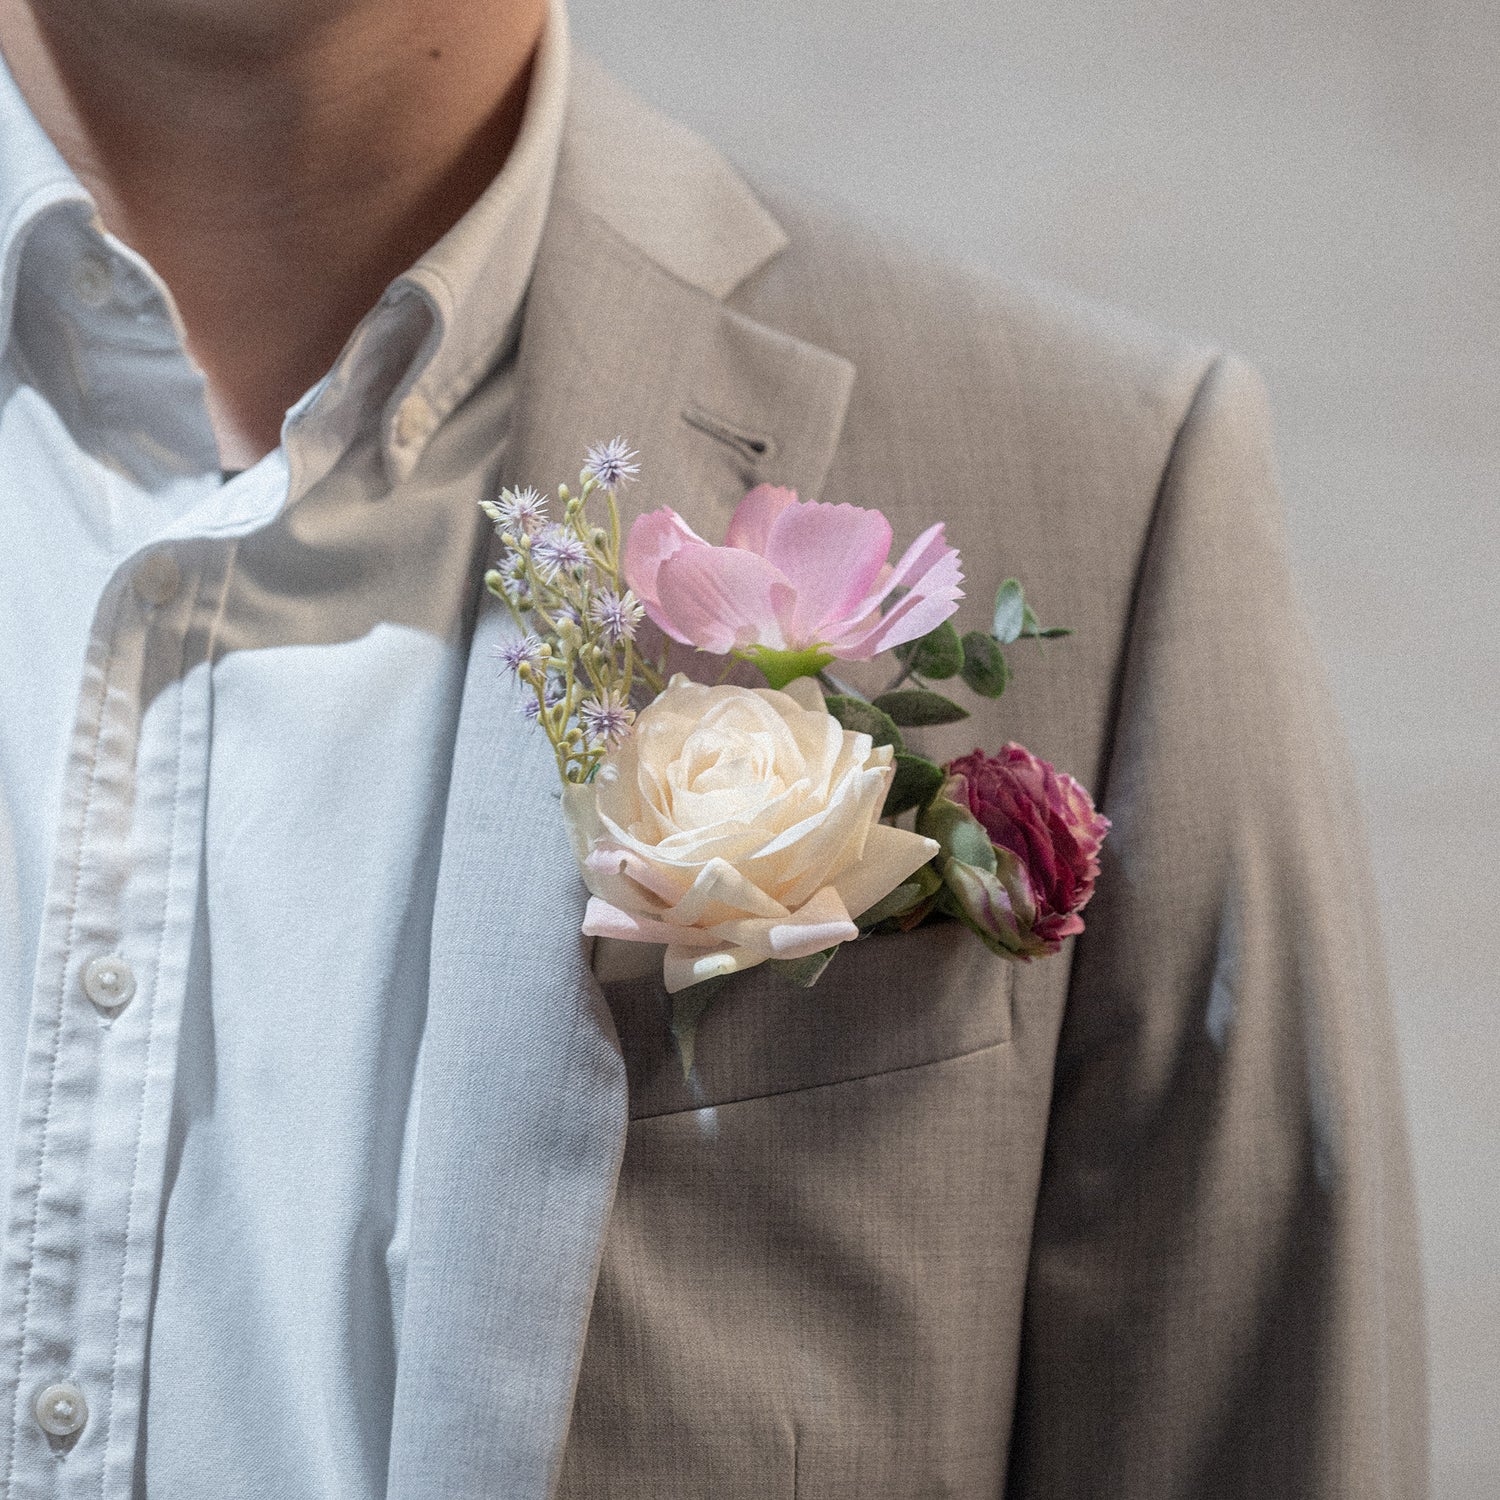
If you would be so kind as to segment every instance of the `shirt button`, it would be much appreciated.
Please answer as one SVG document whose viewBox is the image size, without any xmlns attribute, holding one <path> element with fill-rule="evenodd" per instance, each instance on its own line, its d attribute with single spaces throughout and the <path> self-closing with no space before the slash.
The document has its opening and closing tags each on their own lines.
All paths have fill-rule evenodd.
<svg viewBox="0 0 1500 1500">
<path fill-rule="evenodd" d="M 99 307 L 109 300 L 112 292 L 112 275 L 107 261 L 97 254 L 85 254 L 74 269 L 73 284 L 77 295 L 84 304 L 91 307 Z"/>
<path fill-rule="evenodd" d="M 147 605 L 157 607 L 167 604 L 175 597 L 181 585 L 181 569 L 173 556 L 166 552 L 153 552 L 143 559 L 136 569 L 131 581 L 136 593 Z"/>
<path fill-rule="evenodd" d="M 73 1436 L 83 1428 L 88 1419 L 88 1406 L 83 1391 L 72 1382 L 59 1382 L 47 1386 L 37 1394 L 33 1406 L 34 1416 L 39 1426 L 49 1435 L 61 1438 Z"/>
<path fill-rule="evenodd" d="M 88 998 L 101 1010 L 115 1010 L 130 1002 L 136 990 L 136 983 L 132 968 L 121 956 L 113 955 L 94 959 L 86 966 L 83 977 L 83 987 Z"/>
</svg>

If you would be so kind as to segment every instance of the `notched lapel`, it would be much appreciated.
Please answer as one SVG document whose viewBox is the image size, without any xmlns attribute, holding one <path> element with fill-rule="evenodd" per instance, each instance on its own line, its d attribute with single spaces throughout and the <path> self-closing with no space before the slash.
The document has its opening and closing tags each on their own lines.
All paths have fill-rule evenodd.
<svg viewBox="0 0 1500 1500">
<path fill-rule="evenodd" d="M 483 597 L 472 642 L 454 758 L 434 920 L 408 1266 L 390 1459 L 389 1500 L 475 1497 L 542 1500 L 555 1486 L 627 1123 L 627 1080 L 617 1035 L 578 936 L 584 893 L 564 840 L 552 759 L 542 738 L 529 732 L 493 662 L 504 614 Z M 628 517 L 667 503 L 716 540 L 745 488 L 766 479 L 817 495 L 836 448 L 854 372 L 845 360 L 729 311 L 720 300 L 785 243 L 778 228 L 729 169 L 702 143 L 654 115 L 585 63 L 574 80 L 573 117 L 523 323 L 515 436 L 505 464 L 507 481 L 548 490 L 577 474 L 586 444 L 621 433 L 641 452 L 643 479 L 624 496 Z M 623 171 L 647 193 L 622 206 L 617 177 Z"/>
<path fill-rule="evenodd" d="M 725 306 L 707 292 L 673 277 L 598 217 L 564 199 L 553 213 L 530 292 L 521 353 L 523 382 L 513 480 L 546 490 L 577 477 L 587 444 L 621 434 L 641 453 L 642 478 L 621 494 L 627 518 L 669 504 L 712 540 L 719 540 L 734 506 L 752 484 L 767 481 L 790 485 L 808 499 L 819 493 L 836 449 L 854 369 L 839 356 L 764 326 Z"/>
</svg>

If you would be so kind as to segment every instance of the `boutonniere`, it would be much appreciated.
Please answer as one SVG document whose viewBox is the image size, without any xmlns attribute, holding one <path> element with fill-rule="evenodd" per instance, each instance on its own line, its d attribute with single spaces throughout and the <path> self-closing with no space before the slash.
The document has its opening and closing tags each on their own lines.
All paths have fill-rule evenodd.
<svg viewBox="0 0 1500 1500">
<path fill-rule="evenodd" d="M 662 976 L 685 1073 L 691 1071 L 695 1024 L 720 985 L 740 970 L 771 963 L 796 984 L 813 985 L 844 943 L 942 918 L 961 923 L 999 957 L 1023 961 L 1057 952 L 1063 938 L 1081 930 L 1108 824 L 1081 785 L 1013 742 L 939 765 L 907 744 L 902 731 L 956 722 L 969 712 L 931 684 L 959 681 L 980 698 L 999 698 L 1010 676 L 1004 647 L 1070 633 L 1041 626 L 1014 578 L 1000 587 L 990 630 L 959 635 L 953 624 L 963 573 L 941 521 L 924 531 L 892 565 L 892 527 L 878 509 L 800 501 L 793 490 L 766 485 L 750 490 L 735 512 L 722 546 L 708 543 L 667 507 L 639 517 L 624 536 L 617 494 L 639 471 L 634 455 L 619 438 L 590 450 L 576 491 L 560 485 L 554 499 L 512 489 L 483 504 L 504 549 L 486 584 L 511 612 L 517 629 L 500 654 L 523 692 L 522 708 L 551 742 L 562 787 L 562 812 L 588 895 L 583 934 L 662 946 Z M 703 654 L 704 672 L 667 676 L 666 651 L 645 651 L 641 628 L 647 618 L 663 636 Z M 885 690 L 867 698 L 837 678 L 837 665 L 890 656 L 893 676 Z M 763 685 L 743 686 L 723 680 L 738 663 L 754 667 Z"/>
</svg>

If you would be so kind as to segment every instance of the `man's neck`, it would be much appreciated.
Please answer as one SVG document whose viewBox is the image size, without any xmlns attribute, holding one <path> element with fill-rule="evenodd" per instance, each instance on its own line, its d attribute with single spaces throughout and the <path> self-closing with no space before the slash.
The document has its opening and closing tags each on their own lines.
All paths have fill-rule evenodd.
<svg viewBox="0 0 1500 1500">
<path fill-rule="evenodd" d="M 107 228 L 150 260 L 174 293 L 194 356 L 206 374 L 223 463 L 244 465 L 276 446 L 284 411 L 329 368 L 350 332 L 386 286 L 459 218 L 499 170 L 519 130 L 532 57 L 546 15 L 543 0 L 186 0 L 0 0 L 0 44 L 27 102 L 96 201 Z"/>
</svg>

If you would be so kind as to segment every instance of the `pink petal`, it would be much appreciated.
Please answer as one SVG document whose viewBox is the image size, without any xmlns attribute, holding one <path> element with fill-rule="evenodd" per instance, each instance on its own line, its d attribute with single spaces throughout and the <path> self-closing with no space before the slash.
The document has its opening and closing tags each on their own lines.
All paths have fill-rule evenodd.
<svg viewBox="0 0 1500 1500">
<path fill-rule="evenodd" d="M 895 568 L 885 570 L 884 576 L 876 578 L 870 591 L 857 607 L 849 612 L 849 619 L 861 620 L 879 608 L 883 601 L 898 587 L 914 587 L 914 582 L 951 550 L 945 540 L 944 523 L 936 523 L 925 531 L 908 547 Z"/>
<path fill-rule="evenodd" d="M 797 495 L 794 489 L 762 484 L 749 491 L 736 509 L 727 531 L 725 545 L 766 555 L 768 534 L 775 520 L 787 507 L 797 503 Z"/>
<path fill-rule="evenodd" d="M 910 586 L 910 592 L 885 614 L 871 619 L 867 627 L 830 643 L 838 648 L 838 654 L 847 659 L 863 660 L 902 643 L 922 636 L 953 614 L 963 594 L 958 586 L 962 579 L 958 552 L 948 548 L 927 571 Z"/>
<path fill-rule="evenodd" d="M 858 607 L 877 582 L 889 556 L 893 536 L 888 520 L 878 511 L 845 504 L 833 505 L 813 502 L 784 507 L 771 528 L 764 554 L 779 568 L 797 592 L 793 645 L 815 645 L 828 633 L 824 626 L 839 627 L 869 611 Z"/>
<path fill-rule="evenodd" d="M 781 621 L 790 611 L 795 597 L 789 584 L 773 565 L 755 553 L 733 548 L 704 547 L 685 547 L 660 563 L 656 581 L 663 618 L 652 617 L 665 631 L 703 651 L 723 654 L 735 648 L 758 644 L 782 650 L 787 645 Z"/>
<path fill-rule="evenodd" d="M 670 507 L 644 514 L 633 523 L 627 538 L 623 562 L 623 570 L 627 584 L 648 608 L 658 602 L 657 584 L 660 565 L 686 547 L 708 547 L 707 543 Z"/>
</svg>

